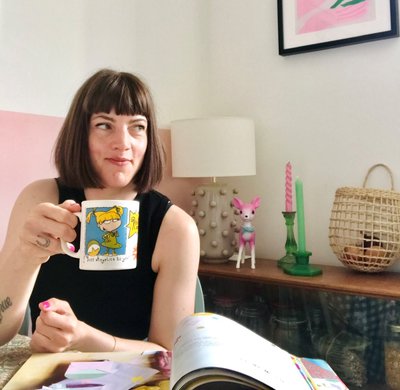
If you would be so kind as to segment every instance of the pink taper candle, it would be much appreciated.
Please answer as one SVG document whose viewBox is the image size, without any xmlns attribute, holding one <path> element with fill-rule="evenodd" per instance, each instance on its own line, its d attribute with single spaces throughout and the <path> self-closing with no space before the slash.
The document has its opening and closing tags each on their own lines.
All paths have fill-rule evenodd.
<svg viewBox="0 0 400 390">
<path fill-rule="evenodd" d="M 290 163 L 289 161 L 286 165 L 285 176 L 285 211 L 287 212 L 291 212 L 293 211 L 292 200 L 292 168 Z"/>
</svg>

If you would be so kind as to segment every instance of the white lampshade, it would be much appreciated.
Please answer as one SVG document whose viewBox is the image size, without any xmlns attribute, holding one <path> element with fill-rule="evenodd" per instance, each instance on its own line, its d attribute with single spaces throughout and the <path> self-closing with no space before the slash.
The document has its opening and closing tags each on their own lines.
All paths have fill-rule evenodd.
<svg viewBox="0 0 400 390">
<path fill-rule="evenodd" d="M 256 175 L 255 139 L 254 122 L 250 118 L 236 117 L 212 117 L 210 118 L 201 118 L 177 120 L 171 123 L 172 174 L 175 177 L 218 177 L 233 176 Z"/>
</svg>

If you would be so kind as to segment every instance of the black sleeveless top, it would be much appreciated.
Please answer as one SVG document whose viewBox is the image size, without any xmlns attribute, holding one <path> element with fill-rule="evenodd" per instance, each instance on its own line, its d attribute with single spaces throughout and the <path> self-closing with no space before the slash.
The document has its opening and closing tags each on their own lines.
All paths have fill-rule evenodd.
<svg viewBox="0 0 400 390">
<path fill-rule="evenodd" d="M 68 301 L 77 318 L 96 328 L 119 337 L 134 339 L 143 339 L 147 337 L 149 330 L 154 286 L 156 275 L 151 268 L 152 256 L 162 221 L 171 204 L 170 199 L 158 192 L 153 190 L 139 195 L 134 199 L 140 201 L 139 233 L 138 244 L 137 268 L 132 270 L 110 271 L 87 271 L 79 269 L 78 259 L 62 254 L 52 256 L 49 260 L 41 266 L 30 300 L 32 323 L 34 331 L 36 318 L 39 314 L 38 304 L 52 297 Z M 59 190 L 59 203 L 67 199 L 72 199 L 79 203 L 85 199 L 84 190 L 65 187 L 56 179 Z M 74 243 L 75 248 L 79 248 L 80 239 L 78 235 Z"/>
</svg>

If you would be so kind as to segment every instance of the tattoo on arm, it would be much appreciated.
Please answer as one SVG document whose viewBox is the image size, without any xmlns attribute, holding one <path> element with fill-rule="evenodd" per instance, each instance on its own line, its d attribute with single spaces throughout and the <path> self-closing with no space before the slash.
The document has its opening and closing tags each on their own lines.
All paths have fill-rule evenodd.
<svg viewBox="0 0 400 390">
<path fill-rule="evenodd" d="M 0 325 L 3 319 L 3 314 L 8 308 L 12 306 L 12 302 L 10 297 L 6 297 L 6 298 L 0 301 Z"/>
</svg>

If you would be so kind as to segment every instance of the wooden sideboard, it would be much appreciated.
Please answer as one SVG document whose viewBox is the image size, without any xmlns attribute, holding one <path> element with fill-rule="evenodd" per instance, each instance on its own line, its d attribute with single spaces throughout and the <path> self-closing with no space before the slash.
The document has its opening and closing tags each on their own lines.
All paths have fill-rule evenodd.
<svg viewBox="0 0 400 390">
<path fill-rule="evenodd" d="M 199 268 L 199 276 L 202 283 L 206 301 L 206 310 L 213 311 L 226 315 L 226 306 L 221 308 L 221 299 L 224 305 L 230 300 L 236 305 L 235 309 L 230 308 L 227 315 L 240 322 L 241 304 L 237 298 L 242 298 L 243 305 L 253 300 L 265 302 L 268 313 L 257 326 L 263 328 L 266 333 L 261 335 L 294 354 L 299 354 L 291 350 L 284 341 L 297 338 L 293 326 L 297 322 L 285 323 L 279 317 L 280 337 L 275 338 L 274 330 L 278 320 L 275 314 L 281 309 L 286 310 L 294 301 L 295 312 L 306 318 L 309 336 L 308 342 L 301 341 L 297 345 L 311 346 L 305 354 L 310 353 L 311 357 L 322 358 L 327 361 L 341 377 L 348 380 L 347 384 L 351 390 L 366 389 L 370 390 L 387 389 L 385 373 L 385 333 L 388 322 L 395 318 L 400 322 L 400 273 L 390 272 L 368 273 L 355 271 L 343 266 L 319 265 L 312 263 L 322 269 L 322 274 L 317 276 L 294 276 L 284 273 L 275 260 L 256 259 L 256 269 L 250 269 L 250 259 L 237 270 L 235 260 L 224 263 L 208 263 L 201 261 Z M 329 353 L 333 344 L 338 350 L 334 358 Z M 344 335 L 340 348 L 334 344 Z M 320 315 L 318 328 L 314 325 Z M 353 369 L 352 364 L 358 362 L 358 367 Z M 359 348 L 363 342 L 365 347 Z M 286 317 L 291 318 L 292 312 Z"/>
<path fill-rule="evenodd" d="M 322 275 L 309 277 L 303 276 L 294 276 L 286 274 L 277 265 L 277 260 L 256 259 L 256 269 L 250 269 L 250 260 L 248 259 L 238 270 L 236 267 L 236 261 L 230 261 L 226 263 L 216 264 L 201 262 L 199 269 L 199 276 L 215 276 L 241 280 L 251 282 L 260 282 L 282 286 L 295 287 L 306 289 L 315 289 L 321 291 L 335 292 L 367 296 L 377 298 L 400 299 L 400 273 L 389 272 L 371 273 L 358 272 L 341 266 L 318 265 L 323 271 Z"/>
</svg>

